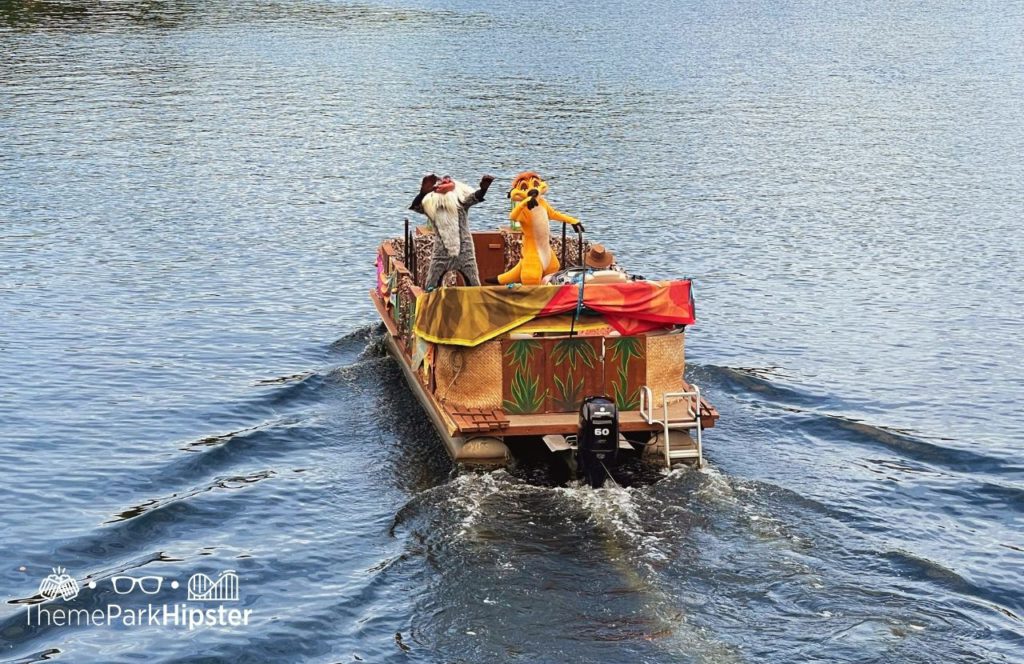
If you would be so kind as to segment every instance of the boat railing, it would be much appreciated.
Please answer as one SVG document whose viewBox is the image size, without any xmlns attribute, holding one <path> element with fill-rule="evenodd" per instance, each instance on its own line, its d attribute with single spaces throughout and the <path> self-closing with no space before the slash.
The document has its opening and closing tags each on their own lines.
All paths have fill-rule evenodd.
<svg viewBox="0 0 1024 664">
<path fill-rule="evenodd" d="M 674 452 L 671 448 L 670 429 L 694 428 L 696 432 L 696 459 L 697 467 L 701 467 L 703 462 L 702 447 L 702 434 L 701 401 L 700 388 L 696 385 L 690 383 L 691 391 L 667 392 L 662 395 L 662 418 L 657 420 L 654 416 L 653 392 L 648 385 L 641 386 L 640 399 L 640 415 L 649 424 L 661 426 L 663 431 L 663 450 L 666 467 L 670 468 L 674 459 L 692 458 L 691 454 L 684 452 Z M 684 401 L 688 418 L 671 420 L 669 410 L 669 404 L 675 397 Z"/>
</svg>

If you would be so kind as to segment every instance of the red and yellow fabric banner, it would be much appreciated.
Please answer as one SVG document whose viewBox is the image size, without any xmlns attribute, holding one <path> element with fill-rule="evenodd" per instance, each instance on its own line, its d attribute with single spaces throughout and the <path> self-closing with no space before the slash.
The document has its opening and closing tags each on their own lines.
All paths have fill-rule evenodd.
<svg viewBox="0 0 1024 664">
<path fill-rule="evenodd" d="M 467 287 L 443 288 L 421 295 L 417 303 L 414 330 L 417 335 L 432 343 L 467 346 L 475 346 L 514 329 L 535 318 L 575 311 L 581 291 L 577 284 L 557 285 L 525 286 L 516 288 L 492 287 Z M 663 281 L 637 281 L 618 284 L 590 284 L 583 289 L 583 307 L 602 315 L 606 322 L 622 335 L 631 335 L 665 327 L 695 323 L 690 280 Z"/>
</svg>

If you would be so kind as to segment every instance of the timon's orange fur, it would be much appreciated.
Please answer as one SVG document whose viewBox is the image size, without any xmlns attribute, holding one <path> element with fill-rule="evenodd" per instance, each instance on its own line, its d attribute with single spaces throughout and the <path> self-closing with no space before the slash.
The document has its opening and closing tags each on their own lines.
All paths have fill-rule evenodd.
<svg viewBox="0 0 1024 664">
<path fill-rule="evenodd" d="M 545 276 L 560 270 L 560 264 L 550 245 L 550 222 L 555 221 L 576 224 L 580 223 L 577 219 L 556 210 L 545 200 L 544 196 L 548 190 L 548 185 L 537 172 L 527 171 L 517 175 L 508 194 L 514 205 L 509 218 L 521 225 L 523 232 L 522 259 L 508 271 L 498 276 L 499 284 L 520 283 L 530 285 L 541 284 Z"/>
</svg>

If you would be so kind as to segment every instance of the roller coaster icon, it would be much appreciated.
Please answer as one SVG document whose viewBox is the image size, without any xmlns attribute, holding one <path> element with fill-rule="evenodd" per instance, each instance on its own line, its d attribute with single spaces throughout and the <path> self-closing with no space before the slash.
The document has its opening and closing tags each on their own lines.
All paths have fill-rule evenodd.
<svg viewBox="0 0 1024 664">
<path fill-rule="evenodd" d="M 239 600 L 239 578 L 234 570 L 225 570 L 219 574 L 216 582 L 204 573 L 196 573 L 190 577 L 187 588 L 189 601 L 215 601 L 219 602 Z"/>
</svg>

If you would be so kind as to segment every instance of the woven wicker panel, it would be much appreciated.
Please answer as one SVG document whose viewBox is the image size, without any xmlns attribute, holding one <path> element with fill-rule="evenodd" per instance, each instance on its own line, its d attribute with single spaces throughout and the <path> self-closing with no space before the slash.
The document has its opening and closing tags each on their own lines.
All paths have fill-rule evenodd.
<svg viewBox="0 0 1024 664">
<path fill-rule="evenodd" d="M 502 374 L 501 341 L 495 340 L 470 348 L 441 345 L 436 346 L 434 369 L 435 373 L 435 395 L 439 401 L 447 407 L 461 409 L 475 408 L 484 409 L 500 409 L 502 400 Z"/>
<path fill-rule="evenodd" d="M 654 406 L 659 407 L 662 403 L 663 395 L 667 392 L 676 392 L 685 390 L 683 379 L 685 367 L 684 344 L 684 333 L 674 334 L 647 337 L 647 363 L 646 384 L 652 389 Z"/>
<path fill-rule="evenodd" d="M 417 283 L 422 284 L 425 280 L 428 270 L 436 236 L 430 233 L 415 236 L 417 279 Z M 504 243 L 504 270 L 511 269 L 522 257 L 522 233 L 505 230 L 501 231 Z M 579 249 L 579 241 L 575 234 L 570 234 L 566 239 L 567 251 L 564 267 L 578 265 Z M 550 242 L 553 253 L 561 261 L 562 240 L 559 232 L 551 237 Z M 404 255 L 404 239 L 396 238 L 389 241 L 400 260 Z M 449 286 L 456 285 L 457 274 L 448 272 L 442 285 Z M 588 251 L 591 245 L 590 241 L 584 241 L 584 252 Z M 609 269 L 619 269 L 617 262 L 613 262 Z"/>
<path fill-rule="evenodd" d="M 431 233 L 416 235 L 414 243 L 416 250 L 417 284 L 422 287 L 425 283 L 429 270 L 434 247 L 437 236 Z M 440 286 L 457 286 L 458 273 L 454 271 L 450 271 L 444 275 Z"/>
<path fill-rule="evenodd" d="M 405 264 L 405 240 L 402 238 L 394 238 L 387 241 L 391 246 L 396 260 Z M 406 269 L 411 269 L 411 265 L 405 265 Z M 410 264 L 413 261 L 409 261 Z"/>
<path fill-rule="evenodd" d="M 504 229 L 501 231 L 504 240 L 505 270 L 509 270 L 513 266 L 518 263 L 522 255 L 522 234 L 518 232 L 512 232 Z"/>
<path fill-rule="evenodd" d="M 560 232 L 556 235 L 552 235 L 550 242 L 553 254 L 562 264 L 563 269 L 571 266 L 575 266 L 579 264 L 579 241 L 577 236 L 573 233 L 568 234 L 566 238 L 566 260 L 562 262 L 562 241 Z M 584 240 L 583 247 L 584 254 L 588 251 L 591 243 Z"/>
<path fill-rule="evenodd" d="M 436 236 L 432 234 L 424 234 L 422 235 L 417 235 L 414 240 L 417 274 L 416 276 L 417 284 L 424 285 L 428 273 L 435 240 Z"/>
<path fill-rule="evenodd" d="M 394 252 L 394 259 L 396 262 L 400 262 L 404 261 L 404 247 L 405 243 L 403 239 L 399 238 L 394 238 L 384 242 L 382 246 L 390 245 L 391 250 Z M 390 275 L 393 269 L 394 265 L 390 262 L 385 265 L 385 272 Z"/>
<path fill-rule="evenodd" d="M 408 339 L 411 332 L 415 316 L 415 298 L 411 292 L 412 280 L 408 275 L 402 274 L 398 283 L 398 306 L 395 315 L 400 335 L 405 339 Z"/>
<path fill-rule="evenodd" d="M 562 265 L 563 269 L 570 266 L 575 266 L 579 264 L 579 240 L 575 233 L 568 234 L 566 238 L 566 259 L 563 264 L 561 259 L 562 241 L 560 231 L 553 233 L 550 238 L 550 244 L 554 254 Z M 505 270 L 511 269 L 522 257 L 522 233 L 503 230 L 505 261 Z M 584 240 L 583 245 L 584 254 L 590 250 L 591 241 Z M 620 269 L 614 261 L 608 269 Z"/>
</svg>

